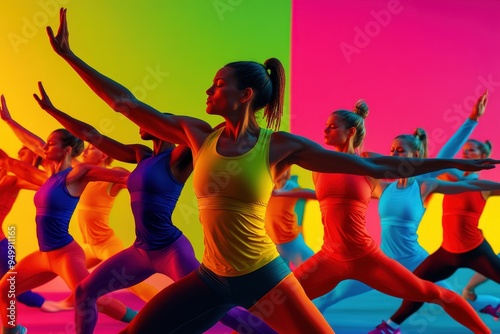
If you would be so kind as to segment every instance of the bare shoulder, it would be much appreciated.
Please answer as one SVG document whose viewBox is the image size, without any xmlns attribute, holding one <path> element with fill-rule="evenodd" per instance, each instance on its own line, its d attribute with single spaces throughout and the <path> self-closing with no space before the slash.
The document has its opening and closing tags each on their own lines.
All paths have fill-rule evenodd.
<svg viewBox="0 0 500 334">
<path fill-rule="evenodd" d="M 311 141 L 307 138 L 284 131 L 278 131 L 272 133 L 271 140 L 271 145 L 279 147 L 285 146 L 287 148 L 298 148 L 304 145 L 311 143 Z"/>
<path fill-rule="evenodd" d="M 140 144 L 131 144 L 126 146 L 130 147 L 128 148 L 134 152 L 136 163 L 140 162 L 144 157 L 151 155 L 153 151 L 150 147 Z"/>
<path fill-rule="evenodd" d="M 192 149 L 193 153 L 197 153 L 209 135 L 215 131 L 213 126 L 208 123 L 202 120 L 196 118 L 185 116 L 180 116 L 179 121 L 187 137 L 187 141 L 186 144 Z M 225 126 L 225 122 L 216 127 L 217 129 Z"/>
</svg>

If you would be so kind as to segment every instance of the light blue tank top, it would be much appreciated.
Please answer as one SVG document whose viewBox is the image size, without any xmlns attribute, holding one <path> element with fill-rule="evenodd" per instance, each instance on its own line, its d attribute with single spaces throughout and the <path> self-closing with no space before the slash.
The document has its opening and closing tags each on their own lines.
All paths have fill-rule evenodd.
<svg viewBox="0 0 500 334">
<path fill-rule="evenodd" d="M 393 182 L 387 186 L 380 198 L 378 209 L 381 221 L 382 235 L 381 248 L 385 254 L 392 258 L 404 258 L 415 255 L 423 249 L 418 243 L 417 229 L 425 211 L 421 196 L 419 184 L 415 178 L 412 184 L 405 188 L 397 188 L 397 182 Z"/>
</svg>

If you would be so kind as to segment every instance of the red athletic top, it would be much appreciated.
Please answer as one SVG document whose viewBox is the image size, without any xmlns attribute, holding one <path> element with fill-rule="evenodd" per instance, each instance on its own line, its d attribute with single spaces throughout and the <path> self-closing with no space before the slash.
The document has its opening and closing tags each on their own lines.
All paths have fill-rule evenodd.
<svg viewBox="0 0 500 334">
<path fill-rule="evenodd" d="M 367 177 L 347 174 L 314 173 L 314 178 L 316 193 L 320 206 L 324 228 L 324 242 L 321 250 L 329 252 L 333 258 L 344 261 L 358 259 L 376 250 L 378 247 L 366 229 L 366 212 L 373 188 L 371 183 Z"/>
<path fill-rule="evenodd" d="M 463 253 L 471 250 L 477 247 L 483 242 L 484 238 L 481 231 L 478 227 L 479 219 L 485 206 L 486 202 L 480 191 L 474 192 L 466 192 L 458 194 L 448 195 L 444 195 L 442 204 L 443 210 L 443 217 L 442 221 L 443 229 L 443 240 L 442 247 L 446 250 L 453 253 Z"/>
</svg>

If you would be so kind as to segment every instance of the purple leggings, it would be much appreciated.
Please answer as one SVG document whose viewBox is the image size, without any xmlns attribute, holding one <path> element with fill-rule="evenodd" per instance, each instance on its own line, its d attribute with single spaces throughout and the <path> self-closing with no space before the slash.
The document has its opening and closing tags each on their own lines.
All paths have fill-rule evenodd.
<svg viewBox="0 0 500 334">
<path fill-rule="evenodd" d="M 176 241 L 167 247 L 157 250 L 145 250 L 132 246 L 116 254 L 103 262 L 84 280 L 77 287 L 75 304 L 77 308 L 75 315 L 76 319 L 76 326 L 80 333 L 93 333 L 97 320 L 96 298 L 113 291 L 129 287 L 143 281 L 155 273 L 160 273 L 170 277 L 173 281 L 177 281 L 195 271 L 201 265 L 196 258 L 191 244 L 185 236 L 181 235 Z M 223 323 L 231 327 L 242 327 L 241 322 L 250 317 L 241 315 L 249 312 L 242 309 L 231 309 L 227 321 Z M 265 323 L 259 322 L 254 333 L 275 333 Z M 228 312 L 227 308 L 224 313 Z"/>
</svg>

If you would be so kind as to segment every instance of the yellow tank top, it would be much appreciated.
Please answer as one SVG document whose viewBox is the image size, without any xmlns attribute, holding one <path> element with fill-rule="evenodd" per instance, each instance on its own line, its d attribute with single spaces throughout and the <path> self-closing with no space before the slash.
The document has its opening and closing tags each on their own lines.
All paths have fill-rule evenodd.
<svg viewBox="0 0 500 334">
<path fill-rule="evenodd" d="M 199 216 L 203 227 L 205 248 L 202 263 L 219 276 L 238 276 L 247 274 L 260 268 L 279 256 L 275 245 L 266 233 L 264 220 L 267 204 L 273 188 L 273 182 L 270 171 L 269 162 L 269 149 L 272 130 L 260 129 L 259 137 L 254 147 L 244 154 L 234 157 L 228 157 L 218 154 L 216 148 L 218 139 L 224 128 L 215 131 L 206 139 L 195 158 L 195 166 L 193 176 L 194 189 L 198 200 Z"/>
<path fill-rule="evenodd" d="M 77 210 L 79 226 L 84 242 L 92 245 L 96 245 L 104 242 L 114 235 L 114 232 L 109 225 L 109 215 L 116 198 L 109 194 L 109 189 L 112 184 L 108 182 L 98 181 L 94 182 L 90 182 L 81 195 Z"/>
</svg>

